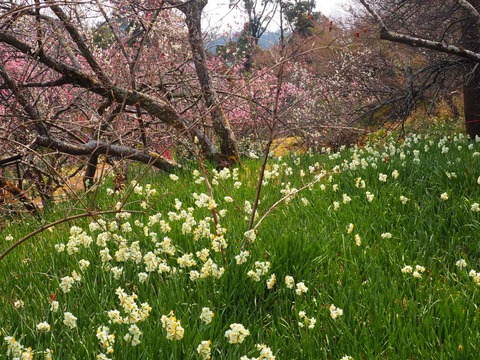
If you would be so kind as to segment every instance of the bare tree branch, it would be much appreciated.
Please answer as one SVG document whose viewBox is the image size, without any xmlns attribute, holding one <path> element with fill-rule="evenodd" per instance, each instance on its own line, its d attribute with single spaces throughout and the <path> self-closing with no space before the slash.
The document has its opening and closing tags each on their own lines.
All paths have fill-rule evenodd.
<svg viewBox="0 0 480 360">
<path fill-rule="evenodd" d="M 69 83 L 65 77 L 61 77 L 61 78 L 54 80 L 43 82 L 32 82 L 20 84 L 24 88 L 48 88 L 66 85 L 66 84 L 70 84 Z M 7 89 L 9 88 L 7 84 L 2 84 L 1 86 L 0 84 L 0 89 Z"/>
<path fill-rule="evenodd" d="M 217 160 L 219 153 L 214 144 L 197 128 L 192 126 L 186 119 L 180 118 L 175 109 L 167 102 L 161 98 L 152 96 L 145 93 L 112 85 L 107 86 L 81 70 L 57 60 L 49 56 L 42 52 L 38 56 L 38 60 L 51 69 L 65 76 L 71 83 L 104 97 L 128 105 L 138 105 L 152 116 L 184 133 L 190 133 L 193 137 L 197 137 L 207 157 L 213 160 Z M 4 32 L 0 32 L 0 42 L 3 42 L 13 47 L 27 55 L 33 54 L 35 51 L 32 47 L 11 35 Z"/>
<path fill-rule="evenodd" d="M 476 9 L 469 1 L 465 0 L 457 0 L 457 3 L 469 13 L 475 20 L 477 24 L 480 24 L 480 14 Z"/>
<path fill-rule="evenodd" d="M 380 33 L 380 39 L 387 40 L 415 47 L 420 47 L 437 51 L 448 54 L 459 56 L 475 62 L 480 63 L 480 53 L 465 49 L 459 46 L 449 45 L 445 43 L 412 36 L 389 30 L 382 19 L 370 5 L 366 0 L 359 0 L 379 24 L 381 28 Z"/>
<path fill-rule="evenodd" d="M 463 48 L 458 46 L 448 45 L 447 44 L 422 38 L 415 37 L 390 31 L 384 28 L 383 27 L 380 33 L 380 38 L 382 39 L 404 44 L 415 47 L 420 47 L 429 49 L 461 57 L 475 62 L 480 63 L 480 53 L 469 50 Z"/>
<path fill-rule="evenodd" d="M 48 2 L 52 10 L 62 22 L 65 28 L 68 32 L 75 43 L 78 47 L 81 53 L 87 61 L 92 69 L 99 79 L 101 81 L 106 85 L 110 85 L 111 81 L 97 62 L 89 49 L 82 36 L 78 31 L 76 27 L 71 23 L 67 16 L 61 8 L 57 5 L 53 3 L 53 1 L 49 0 Z"/>
<path fill-rule="evenodd" d="M 137 161 L 151 165 L 167 172 L 171 172 L 178 168 L 177 164 L 164 158 L 160 154 L 153 152 L 146 152 L 128 147 L 119 145 L 113 145 L 105 141 L 95 140 L 91 140 L 84 144 L 76 144 L 60 140 L 52 137 L 44 136 L 38 136 L 35 143 L 40 146 L 56 150 L 60 152 L 72 155 L 85 155 L 100 154 L 119 157 Z"/>
<path fill-rule="evenodd" d="M 91 140 L 84 144 L 77 144 L 57 139 L 50 134 L 43 120 L 37 110 L 28 100 L 22 91 L 11 77 L 5 67 L 0 62 L 0 75 L 7 84 L 24 110 L 35 123 L 38 134 L 35 143 L 36 145 L 53 149 L 71 155 L 84 155 L 107 154 L 137 161 L 148 164 L 168 172 L 172 172 L 178 165 L 172 161 L 162 158 L 161 155 L 153 152 L 145 152 L 125 146 L 113 145 L 107 142 L 98 140 Z"/>
</svg>

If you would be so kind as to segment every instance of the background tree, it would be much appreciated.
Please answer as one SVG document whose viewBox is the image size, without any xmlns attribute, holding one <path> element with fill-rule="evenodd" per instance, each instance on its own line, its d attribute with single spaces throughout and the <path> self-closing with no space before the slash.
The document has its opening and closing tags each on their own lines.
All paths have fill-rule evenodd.
<svg viewBox="0 0 480 360">
<path fill-rule="evenodd" d="M 286 20 L 290 25 L 292 32 L 295 32 L 305 37 L 312 35 L 312 31 L 315 25 L 315 21 L 318 21 L 321 14 L 314 11 L 316 4 L 314 0 L 300 1 L 295 0 L 282 3 L 283 9 L 283 13 Z"/>
<path fill-rule="evenodd" d="M 480 2 L 476 0 L 431 1 L 415 0 L 398 2 L 394 1 L 379 1 L 374 5 L 367 1 L 359 0 L 380 26 L 380 38 L 386 40 L 407 45 L 418 48 L 429 49 L 447 55 L 453 55 L 462 61 L 457 61 L 457 65 L 463 68 L 464 83 L 463 90 L 465 122 L 467 133 L 473 138 L 480 134 L 480 103 L 478 99 L 480 95 L 480 54 L 479 50 L 480 42 L 480 33 L 478 24 L 480 23 Z"/>
<path fill-rule="evenodd" d="M 246 15 L 247 19 L 239 33 L 237 38 L 229 41 L 223 49 L 223 54 L 231 58 L 230 54 L 235 53 L 237 57 L 240 56 L 243 62 L 244 72 L 247 73 L 252 69 L 252 58 L 260 40 L 261 36 L 265 33 L 277 14 L 278 10 L 279 2 L 275 0 L 243 0 L 232 4 L 232 6 L 239 6 L 241 11 Z"/>
<path fill-rule="evenodd" d="M 193 44 L 202 49 L 201 28 L 186 29 L 184 21 L 175 10 L 166 8 L 163 3 L 147 2 L 115 1 L 108 7 L 97 1 L 63 4 L 52 1 L 30 3 L 25 1 L 20 3 L 5 3 L 0 6 L 0 71 L 2 94 L 2 112 L 13 127 L 5 127 L 18 134 L 23 131 L 20 150 L 44 148 L 66 154 L 89 157 L 85 180 L 93 179 L 99 154 L 140 161 L 170 172 L 176 164 L 161 155 L 182 137 L 198 140 L 206 157 L 225 166 L 239 161 L 236 142 L 227 120 L 214 96 L 215 91 L 207 80 L 209 72 L 205 56 L 199 57 Z M 186 20 L 200 22 L 202 1 L 189 1 L 187 5 L 199 8 Z M 6 133 L 4 139 L 12 139 L 13 133 Z M 217 149 L 216 141 L 212 136 L 218 139 L 221 150 Z M 198 81 L 202 84 L 200 93 L 197 85 Z M 184 4 L 175 2 L 176 7 Z M 212 123 L 214 132 L 209 130 Z"/>
</svg>

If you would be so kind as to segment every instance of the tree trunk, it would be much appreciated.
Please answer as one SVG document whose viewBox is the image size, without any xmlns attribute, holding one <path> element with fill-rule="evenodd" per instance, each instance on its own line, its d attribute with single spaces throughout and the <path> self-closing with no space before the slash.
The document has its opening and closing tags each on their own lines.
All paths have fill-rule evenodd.
<svg viewBox="0 0 480 360">
<path fill-rule="evenodd" d="M 201 16 L 203 9 L 207 3 L 207 0 L 193 0 L 185 2 L 178 7 L 185 15 L 185 20 L 189 33 L 189 40 L 195 67 L 202 91 L 206 106 L 210 109 L 210 113 L 213 121 L 213 128 L 220 141 L 220 151 L 223 158 L 217 160 L 219 166 L 227 166 L 239 162 L 238 146 L 235 137 L 214 89 L 207 66 L 207 60 L 201 28 Z"/>
<path fill-rule="evenodd" d="M 94 154 L 90 156 L 87 162 L 87 165 L 85 173 L 83 179 L 84 189 L 87 190 L 93 185 L 95 178 L 96 170 L 97 172 L 99 154 L 95 153 Z"/>
<path fill-rule="evenodd" d="M 93 138 L 96 139 L 100 139 L 103 133 L 107 128 L 110 122 L 121 112 L 122 106 L 117 107 L 117 108 L 105 121 L 103 118 L 107 109 L 108 109 L 113 102 L 110 100 L 106 100 L 97 110 L 98 114 L 102 120 L 100 128 L 95 131 Z M 88 160 L 86 170 L 83 179 L 84 189 L 87 190 L 93 185 L 98 164 L 99 154 L 95 153 L 90 156 Z"/>
<path fill-rule="evenodd" d="M 480 136 L 480 63 L 471 61 L 467 64 L 464 88 L 464 110 L 466 129 L 467 134 L 474 140 L 476 136 Z M 480 28 L 472 18 L 471 20 L 465 23 L 465 28 L 463 45 L 465 49 L 477 52 L 480 50 Z M 474 6 L 477 11 L 480 11 L 480 0 L 469 0 L 470 4 Z"/>
</svg>

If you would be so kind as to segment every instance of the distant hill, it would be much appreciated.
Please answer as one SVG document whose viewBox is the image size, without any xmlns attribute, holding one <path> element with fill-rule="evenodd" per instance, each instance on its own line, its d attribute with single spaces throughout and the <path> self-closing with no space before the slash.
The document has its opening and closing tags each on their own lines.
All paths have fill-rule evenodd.
<svg viewBox="0 0 480 360">
<path fill-rule="evenodd" d="M 280 38 L 280 31 L 274 32 L 266 31 L 262 36 L 259 41 L 259 46 L 263 49 L 268 49 L 278 43 Z M 217 35 L 219 36 L 213 35 L 206 39 L 206 48 L 208 52 L 213 53 L 216 51 L 216 47 L 219 46 L 225 45 L 230 38 L 231 37 L 225 36 Z M 233 36 L 231 38 L 235 39 L 238 37 Z"/>
</svg>

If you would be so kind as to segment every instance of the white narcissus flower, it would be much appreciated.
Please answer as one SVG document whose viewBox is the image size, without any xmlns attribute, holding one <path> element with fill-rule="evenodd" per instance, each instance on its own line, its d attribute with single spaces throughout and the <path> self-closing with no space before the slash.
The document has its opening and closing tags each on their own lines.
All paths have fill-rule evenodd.
<svg viewBox="0 0 480 360">
<path fill-rule="evenodd" d="M 123 273 L 123 267 L 114 267 L 109 270 L 113 273 L 113 275 L 114 279 L 118 280 L 121 276 Z"/>
<path fill-rule="evenodd" d="M 68 312 L 65 312 L 64 315 L 64 319 L 63 323 L 68 327 L 71 329 L 74 329 L 77 325 L 77 317 L 75 317 L 72 313 Z"/>
<path fill-rule="evenodd" d="M 192 253 L 188 253 L 176 259 L 178 260 L 177 261 L 178 265 L 182 268 L 188 267 L 196 265 L 196 262 L 193 257 L 194 256 Z"/>
<path fill-rule="evenodd" d="M 180 320 L 177 320 L 175 316 L 173 310 L 169 313 L 168 317 L 167 315 L 162 315 L 161 320 L 162 325 L 164 329 L 165 329 L 167 333 L 166 338 L 169 340 L 180 340 L 183 338 L 184 334 L 184 329 L 181 325 L 181 324 Z"/>
<path fill-rule="evenodd" d="M 384 182 L 386 182 L 388 177 L 388 175 L 380 173 L 378 179 L 379 177 L 379 181 Z"/>
<path fill-rule="evenodd" d="M 364 194 L 366 194 L 366 197 L 368 202 L 372 202 L 373 201 L 375 196 L 370 192 L 368 191 Z"/>
<path fill-rule="evenodd" d="M 141 283 L 145 283 L 148 278 L 148 274 L 144 272 L 139 272 L 141 273 L 138 273 L 139 282 Z"/>
<path fill-rule="evenodd" d="M 129 333 L 124 336 L 124 339 L 128 342 L 130 341 L 132 346 L 137 346 L 141 342 L 140 338 L 143 334 L 143 332 L 139 329 L 137 325 L 133 324 L 134 325 L 131 325 L 129 329 Z"/>
<path fill-rule="evenodd" d="M 43 352 L 43 353 L 45 357 L 45 360 L 53 360 L 53 350 L 52 350 L 48 348 Z"/>
<path fill-rule="evenodd" d="M 67 276 L 62 278 L 59 286 L 64 293 L 68 293 L 71 289 L 75 281 L 73 277 Z"/>
<path fill-rule="evenodd" d="M 110 333 L 110 329 L 106 326 L 101 326 L 97 328 L 96 332 L 96 336 L 99 341 L 102 348 L 109 354 L 113 353 L 114 351 L 113 346 L 115 342 L 115 335 Z"/>
<path fill-rule="evenodd" d="M 189 274 L 190 275 L 189 277 L 191 281 L 195 281 L 199 279 L 200 278 L 200 274 L 199 272 L 195 270 L 191 270 Z"/>
<path fill-rule="evenodd" d="M 272 350 L 266 345 L 264 344 L 257 344 L 256 347 L 258 351 L 260 351 L 259 357 L 255 359 L 259 360 L 261 359 L 268 360 L 275 360 L 276 358 L 273 354 Z M 256 358 L 251 358 L 254 359 Z"/>
<path fill-rule="evenodd" d="M 415 266 L 415 271 L 417 271 L 421 273 L 425 272 L 425 270 L 426 270 L 424 266 L 418 265 Z"/>
<path fill-rule="evenodd" d="M 44 321 L 36 325 L 38 331 L 45 332 L 49 332 L 51 328 L 48 322 Z"/>
<path fill-rule="evenodd" d="M 50 304 L 50 311 L 55 312 L 57 312 L 59 309 L 59 302 L 55 300 L 52 300 Z"/>
<path fill-rule="evenodd" d="M 209 309 L 211 308 L 207 307 L 203 307 L 199 318 L 206 324 L 210 324 L 212 321 L 214 317 L 214 312 Z"/>
<path fill-rule="evenodd" d="M 339 317 L 343 315 L 343 310 L 339 308 L 338 308 L 333 304 L 331 304 L 329 308 L 330 312 L 330 317 L 333 319 L 337 319 L 335 318 Z"/>
<path fill-rule="evenodd" d="M 79 266 L 81 271 L 85 271 L 90 265 L 90 262 L 87 260 L 83 259 L 79 261 Z"/>
<path fill-rule="evenodd" d="M 235 260 L 237 263 L 237 265 L 241 265 L 247 261 L 249 256 L 250 256 L 250 252 L 246 250 L 244 250 L 239 252 L 241 253 L 235 256 Z"/>
<path fill-rule="evenodd" d="M 355 234 L 354 239 L 357 246 L 361 246 L 361 238 L 359 234 Z"/>
<path fill-rule="evenodd" d="M 308 291 L 308 287 L 305 286 L 304 282 L 300 282 L 296 284 L 296 293 L 297 295 L 301 295 L 307 292 Z"/>
<path fill-rule="evenodd" d="M 274 286 L 276 282 L 276 275 L 274 274 L 272 274 L 270 278 L 266 281 L 267 288 L 269 289 L 273 289 Z"/>
<path fill-rule="evenodd" d="M 295 283 L 294 278 L 291 276 L 286 275 L 284 281 L 285 279 L 285 283 L 288 289 L 289 287 L 290 289 L 294 287 Z"/>
<path fill-rule="evenodd" d="M 350 223 L 347 227 L 347 233 L 349 234 L 353 232 L 354 228 L 354 224 L 352 223 Z"/>
<path fill-rule="evenodd" d="M 230 329 L 225 332 L 225 336 L 230 344 L 234 344 L 241 343 L 245 340 L 246 337 L 250 335 L 249 329 L 245 329 L 245 328 L 242 324 L 236 323 L 234 323 L 230 325 Z"/>
<path fill-rule="evenodd" d="M 203 341 L 198 345 L 197 349 L 197 352 L 202 360 L 209 360 L 211 357 L 211 349 L 210 344 L 211 346 L 211 341 L 209 340 L 205 340 L 207 341 Z"/>
</svg>

